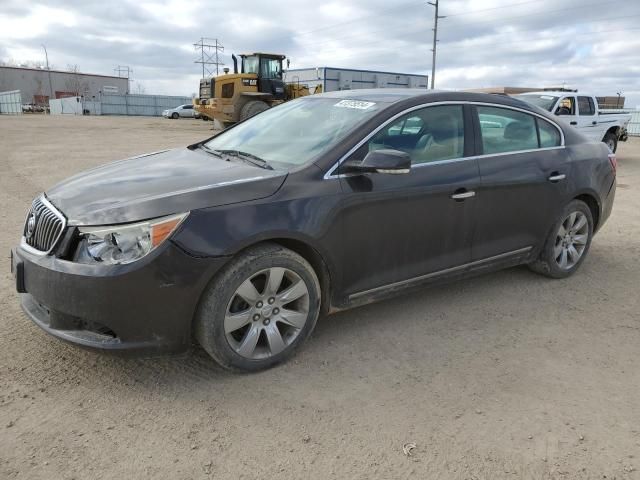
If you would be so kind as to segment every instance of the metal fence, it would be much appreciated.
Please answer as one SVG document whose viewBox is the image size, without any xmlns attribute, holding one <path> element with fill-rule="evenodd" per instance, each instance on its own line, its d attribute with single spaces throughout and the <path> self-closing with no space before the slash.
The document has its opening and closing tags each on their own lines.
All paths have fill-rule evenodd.
<svg viewBox="0 0 640 480">
<path fill-rule="evenodd" d="M 144 95 L 103 95 L 101 99 L 101 115 L 126 115 L 149 116 L 161 116 L 163 110 L 170 109 L 185 104 L 190 104 L 192 100 L 188 97 L 176 96 Z"/>
<path fill-rule="evenodd" d="M 636 136 L 640 136 L 640 110 L 636 110 L 631 113 L 632 117 L 627 127 L 629 135 Z"/>
<path fill-rule="evenodd" d="M 101 115 L 101 103 L 96 101 L 87 101 L 82 98 L 84 97 L 68 97 L 64 98 L 49 101 L 50 113 L 52 115 Z"/>
<path fill-rule="evenodd" d="M 22 114 L 22 101 L 21 94 L 20 90 L 14 90 L 12 91 L 0 92 L 0 114 L 6 114 L 4 115 L 15 114 Z"/>
</svg>

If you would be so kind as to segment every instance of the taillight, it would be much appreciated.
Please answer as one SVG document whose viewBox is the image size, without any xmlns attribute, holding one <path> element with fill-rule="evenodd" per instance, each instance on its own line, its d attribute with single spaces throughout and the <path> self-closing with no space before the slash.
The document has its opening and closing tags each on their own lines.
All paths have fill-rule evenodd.
<svg viewBox="0 0 640 480">
<path fill-rule="evenodd" d="M 608 155 L 609 161 L 613 170 L 614 173 L 616 173 L 617 169 L 617 159 L 615 153 L 609 153 Z"/>
</svg>

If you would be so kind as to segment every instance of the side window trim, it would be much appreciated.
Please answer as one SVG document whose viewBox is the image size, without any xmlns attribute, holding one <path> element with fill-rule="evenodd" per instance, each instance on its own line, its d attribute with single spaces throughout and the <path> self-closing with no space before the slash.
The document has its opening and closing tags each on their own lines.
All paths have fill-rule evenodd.
<svg viewBox="0 0 640 480">
<path fill-rule="evenodd" d="M 529 114 L 547 121 L 555 127 L 560 134 L 561 142 L 560 146 L 540 148 L 532 150 L 527 150 L 501 153 L 499 154 L 472 154 L 467 156 L 466 146 L 467 142 L 467 135 L 476 130 L 467 131 L 467 124 L 465 119 L 465 148 L 464 156 L 458 159 L 445 160 L 441 162 L 436 162 L 421 164 L 420 166 L 436 165 L 444 162 L 449 163 L 454 161 L 469 160 L 485 157 L 499 155 L 506 155 L 522 153 L 533 151 L 547 150 L 565 148 L 565 138 L 563 130 L 555 121 L 548 119 L 544 116 L 535 112 L 513 106 L 474 101 L 443 101 L 441 102 L 431 102 L 413 106 L 394 115 L 376 127 L 337 160 L 322 177 L 326 180 L 350 175 L 352 174 L 334 174 L 341 164 L 345 161 L 363 145 L 381 130 L 402 116 L 413 111 L 430 106 L 444 105 L 483 106 L 505 108 Z M 477 122 L 478 132 L 479 134 L 479 120 L 477 114 L 477 109 L 473 109 L 475 114 L 474 122 Z M 465 118 L 466 119 L 468 109 L 463 108 Z M 474 140 L 481 140 L 481 138 L 476 139 L 474 132 Z M 412 166 L 412 168 L 419 167 L 419 165 Z"/>
</svg>

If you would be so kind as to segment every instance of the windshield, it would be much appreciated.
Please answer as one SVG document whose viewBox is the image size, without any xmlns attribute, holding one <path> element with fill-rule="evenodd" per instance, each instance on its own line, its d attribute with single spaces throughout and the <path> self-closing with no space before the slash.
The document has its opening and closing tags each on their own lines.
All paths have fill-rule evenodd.
<svg viewBox="0 0 640 480">
<path fill-rule="evenodd" d="M 514 99 L 515 98 L 544 109 L 544 110 L 551 111 L 553 107 L 556 103 L 558 99 L 558 96 L 548 95 L 541 95 L 523 94 L 521 95 L 514 95 Z"/>
<path fill-rule="evenodd" d="M 220 134 L 205 144 L 208 149 L 219 150 L 235 150 L 256 156 L 266 161 L 275 168 L 286 169 L 307 163 L 336 144 L 358 125 L 372 116 L 382 108 L 378 103 L 355 100 L 343 100 L 332 98 L 305 97 L 276 106 Z"/>
<path fill-rule="evenodd" d="M 258 58 L 257 56 L 249 56 L 244 58 L 243 63 L 244 61 L 244 73 L 249 73 L 258 74 L 259 63 Z"/>
</svg>

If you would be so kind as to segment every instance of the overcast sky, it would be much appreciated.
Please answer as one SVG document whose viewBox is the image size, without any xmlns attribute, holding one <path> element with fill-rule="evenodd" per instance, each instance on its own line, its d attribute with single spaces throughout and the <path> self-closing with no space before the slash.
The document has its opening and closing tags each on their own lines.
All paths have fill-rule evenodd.
<svg viewBox="0 0 640 480">
<path fill-rule="evenodd" d="M 193 44 L 202 36 L 218 38 L 225 48 L 222 60 L 231 67 L 231 52 L 267 51 L 289 55 L 292 68 L 329 66 L 430 74 L 433 8 L 424 1 L 396 0 L 351 0 L 316 2 L 247 0 L 239 1 L 193 0 L 185 1 L 105 0 L 0 0 L 0 59 L 19 61 L 44 60 L 41 44 L 47 45 L 50 64 L 62 70 L 70 64 L 77 64 L 82 72 L 112 74 L 116 65 L 128 65 L 133 70 L 132 79 L 144 86 L 146 93 L 189 95 L 197 90 L 201 67 L 193 62 L 197 56 Z M 564 85 L 600 95 L 613 95 L 621 91 L 627 98 L 627 107 L 640 106 L 640 0 L 440 0 L 440 14 L 448 17 L 440 21 L 436 87 L 446 89 L 494 86 L 541 86 Z"/>
</svg>

